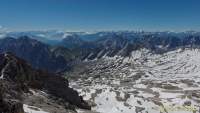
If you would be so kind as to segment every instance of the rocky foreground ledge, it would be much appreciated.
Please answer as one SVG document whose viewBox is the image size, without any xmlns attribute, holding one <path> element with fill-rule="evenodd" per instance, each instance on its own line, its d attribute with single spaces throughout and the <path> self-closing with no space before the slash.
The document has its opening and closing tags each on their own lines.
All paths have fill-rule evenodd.
<svg viewBox="0 0 200 113">
<path fill-rule="evenodd" d="M 39 107 L 47 108 L 51 109 L 50 108 L 54 109 L 54 107 L 59 110 L 59 108 L 61 108 L 65 109 L 65 110 L 57 111 L 49 111 L 47 112 L 68 113 L 67 111 L 71 111 L 71 112 L 75 111 L 76 107 L 84 109 L 91 109 L 91 107 L 85 102 L 81 96 L 79 96 L 78 92 L 68 87 L 68 81 L 65 79 L 59 76 L 45 72 L 46 71 L 36 70 L 34 69 L 28 64 L 23 60 L 18 58 L 11 54 L 0 54 L 0 73 L 1 71 L 0 78 L 0 113 L 24 113 L 24 111 L 23 106 L 29 104 Z M 38 99 L 37 101 L 38 97 L 40 97 L 39 100 Z"/>
</svg>

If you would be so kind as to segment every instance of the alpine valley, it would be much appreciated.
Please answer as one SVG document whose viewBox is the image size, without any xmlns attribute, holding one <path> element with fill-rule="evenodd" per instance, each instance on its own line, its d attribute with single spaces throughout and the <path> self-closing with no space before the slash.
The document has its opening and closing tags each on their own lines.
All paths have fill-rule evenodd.
<svg viewBox="0 0 200 113">
<path fill-rule="evenodd" d="M 86 32 L 68 32 L 52 30 L 50 31 L 36 31 L 14 32 L 0 32 L 0 69 L 1 73 L 0 80 L 0 113 L 199 113 L 200 111 L 200 32 L 191 31 L 183 32 L 152 32 L 118 31 Z"/>
</svg>

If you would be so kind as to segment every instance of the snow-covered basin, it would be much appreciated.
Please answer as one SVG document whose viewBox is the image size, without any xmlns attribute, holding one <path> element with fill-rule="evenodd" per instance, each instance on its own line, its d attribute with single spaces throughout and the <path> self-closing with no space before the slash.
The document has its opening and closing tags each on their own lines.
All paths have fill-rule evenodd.
<svg viewBox="0 0 200 113">
<path fill-rule="evenodd" d="M 146 50 L 141 51 L 134 51 L 131 57 L 125 58 L 118 57 L 106 58 L 106 61 L 110 61 L 115 62 L 123 60 L 123 63 L 131 63 L 136 68 L 127 67 L 123 67 L 130 69 L 132 73 L 126 76 L 127 78 L 135 75 L 135 72 L 142 72 L 149 76 L 146 78 L 140 78 L 144 81 L 148 81 L 154 84 L 158 84 L 158 86 L 154 86 L 148 87 L 142 81 L 136 82 L 131 86 L 130 86 L 127 91 L 126 87 L 120 85 L 120 78 L 112 78 L 112 82 L 107 79 L 103 80 L 103 82 L 96 80 L 97 83 L 104 83 L 106 80 L 113 85 L 106 84 L 109 86 L 100 86 L 94 83 L 89 86 L 85 86 L 89 80 L 72 83 L 75 86 L 79 86 L 78 91 L 83 96 L 85 100 L 90 100 L 92 94 L 97 90 L 103 89 L 101 93 L 97 94 L 93 101 L 97 105 L 92 108 L 92 110 L 102 113 L 136 113 L 136 107 L 146 108 L 140 113 L 146 113 L 148 110 L 148 113 L 160 113 L 164 108 L 170 113 L 192 113 L 193 111 L 185 109 L 183 105 L 188 102 L 192 104 L 189 109 L 197 109 L 196 113 L 199 113 L 199 103 L 194 99 L 200 100 L 193 97 L 191 99 L 190 96 L 187 92 L 191 92 L 198 93 L 200 86 L 200 49 L 187 49 L 183 50 L 179 49 L 177 50 L 168 52 L 162 55 L 150 53 Z M 125 101 L 118 101 L 116 98 L 116 92 L 112 89 L 118 88 L 118 92 L 122 93 L 125 92 L 130 92 L 136 90 L 139 94 L 135 94 L 129 93 L 130 97 Z M 165 84 L 171 85 L 177 87 L 177 89 L 173 89 L 173 91 L 170 89 L 159 88 L 159 84 Z M 120 88 L 114 87 L 119 85 Z M 85 91 L 85 89 L 89 89 L 89 91 Z M 159 108 L 157 109 L 151 109 L 153 108 Z M 192 83 L 192 85 L 188 84 Z"/>
</svg>

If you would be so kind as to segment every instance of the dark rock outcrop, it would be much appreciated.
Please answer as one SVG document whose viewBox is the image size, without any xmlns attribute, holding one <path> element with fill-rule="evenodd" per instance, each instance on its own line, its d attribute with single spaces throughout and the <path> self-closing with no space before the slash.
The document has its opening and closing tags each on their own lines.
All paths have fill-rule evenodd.
<svg viewBox="0 0 200 113">
<path fill-rule="evenodd" d="M 24 94 L 29 92 L 29 89 L 34 89 L 46 91 L 48 94 L 57 98 L 61 98 L 62 100 L 80 108 L 86 109 L 90 109 L 90 106 L 83 100 L 81 96 L 79 96 L 77 92 L 71 88 L 68 87 L 68 81 L 60 76 L 48 73 L 44 71 L 34 69 L 28 64 L 23 60 L 18 58 L 11 54 L 0 54 L 0 71 L 1 73 L 0 78 L 1 76 L 0 83 L 0 113 L 23 113 L 23 96 Z"/>
<path fill-rule="evenodd" d="M 21 101 L 22 101 L 22 89 L 21 89 L 19 84 L 14 84 L 13 82 L 9 82 L 5 80 L 1 79 L 0 82 L 0 113 L 21 113 L 25 112 L 23 110 L 23 105 Z"/>
</svg>

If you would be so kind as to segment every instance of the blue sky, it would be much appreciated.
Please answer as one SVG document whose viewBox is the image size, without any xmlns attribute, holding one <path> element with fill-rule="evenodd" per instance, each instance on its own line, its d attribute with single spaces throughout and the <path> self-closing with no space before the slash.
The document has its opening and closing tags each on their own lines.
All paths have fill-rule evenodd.
<svg viewBox="0 0 200 113">
<path fill-rule="evenodd" d="M 156 31 L 171 30 L 175 31 L 190 30 L 196 30 L 200 31 L 200 0 L 0 0 L 0 25 L 7 28 L 11 30 L 35 30 L 54 29 L 76 31 L 88 31 L 111 30 L 139 30 L 139 29 L 151 31 Z"/>
</svg>

